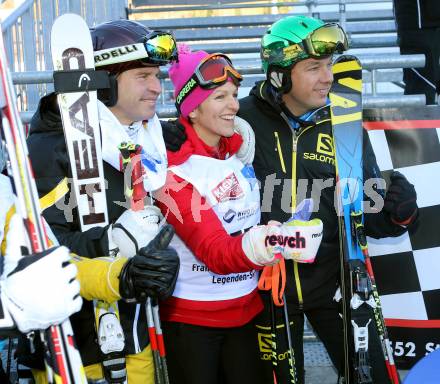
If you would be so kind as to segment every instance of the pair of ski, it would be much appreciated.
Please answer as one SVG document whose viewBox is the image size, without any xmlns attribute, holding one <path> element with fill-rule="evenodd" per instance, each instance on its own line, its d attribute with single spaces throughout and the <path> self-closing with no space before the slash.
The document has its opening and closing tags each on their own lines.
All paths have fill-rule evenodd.
<svg viewBox="0 0 440 384">
<path fill-rule="evenodd" d="M 344 55 L 338 58 L 333 65 L 334 81 L 330 95 L 334 147 L 335 153 L 337 206 L 339 226 L 341 280 L 340 284 L 344 341 L 344 371 L 345 383 L 362 384 L 372 384 L 374 379 L 373 371 L 381 369 L 373 363 L 372 346 L 379 343 L 381 348 L 377 348 L 381 356 L 375 357 L 376 364 L 384 363 L 390 384 L 399 384 L 399 377 L 393 358 L 393 354 L 385 324 L 370 258 L 364 229 L 363 204 L 363 138 L 362 115 L 362 66 L 355 56 Z M 377 378 L 375 382 L 383 382 L 384 378 Z"/>
<path fill-rule="evenodd" d="M 1 139 L 6 143 L 7 170 L 16 198 L 16 211 L 22 217 L 27 237 L 29 251 L 33 253 L 48 249 L 49 244 L 42 218 L 37 189 L 30 162 L 24 128 L 22 124 L 17 106 L 17 98 L 8 67 L 3 38 L 0 31 L 0 78 Z M 86 384 L 87 380 L 79 352 L 75 345 L 71 323 L 67 320 L 61 324 L 39 332 L 45 351 L 45 364 L 49 383 L 76 384 Z"/>
</svg>

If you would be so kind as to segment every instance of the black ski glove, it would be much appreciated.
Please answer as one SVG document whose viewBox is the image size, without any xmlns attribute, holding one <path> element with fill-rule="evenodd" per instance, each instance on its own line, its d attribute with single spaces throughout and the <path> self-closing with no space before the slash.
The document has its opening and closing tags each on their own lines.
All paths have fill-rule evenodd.
<svg viewBox="0 0 440 384">
<path fill-rule="evenodd" d="M 165 143 L 167 149 L 173 152 L 177 152 L 185 141 L 186 141 L 187 137 L 184 126 L 177 120 L 170 120 L 166 121 L 161 121 L 163 136 Z"/>
<path fill-rule="evenodd" d="M 172 293 L 174 289 L 179 269 L 180 261 L 176 251 L 172 248 L 168 246 L 174 234 L 174 230 L 172 226 L 168 224 L 163 227 L 151 242 L 146 246 L 140 249 L 138 253 L 127 262 L 124 266 L 119 277 L 120 281 L 120 295 L 125 299 L 135 299 L 139 302 L 143 302 L 148 297 L 163 299 L 168 298 Z"/>
<path fill-rule="evenodd" d="M 415 221 L 418 211 L 416 192 L 414 186 L 406 179 L 404 175 L 397 171 L 393 171 L 390 177 L 391 182 L 384 199 L 384 210 L 389 213 L 391 219 L 395 224 L 404 225 L 408 225 Z"/>
</svg>

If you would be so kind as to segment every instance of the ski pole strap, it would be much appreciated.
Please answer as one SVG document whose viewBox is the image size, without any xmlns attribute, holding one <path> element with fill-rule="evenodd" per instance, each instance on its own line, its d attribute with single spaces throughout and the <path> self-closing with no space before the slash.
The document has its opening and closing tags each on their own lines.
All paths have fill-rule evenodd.
<svg viewBox="0 0 440 384">
<path fill-rule="evenodd" d="M 79 70 L 71 70 L 55 71 L 53 72 L 54 84 L 54 90 L 58 93 L 69 93 L 85 91 L 85 92 L 103 89 L 110 89 L 111 85 L 108 72 L 103 70 L 97 71 L 93 69 L 87 69 L 86 68 Z"/>
<path fill-rule="evenodd" d="M 282 257 L 276 265 L 264 267 L 258 283 L 258 287 L 260 290 L 269 291 L 271 290 L 272 297 L 274 302 L 276 306 L 283 306 L 284 302 L 283 298 L 286 282 L 285 260 Z"/>
</svg>

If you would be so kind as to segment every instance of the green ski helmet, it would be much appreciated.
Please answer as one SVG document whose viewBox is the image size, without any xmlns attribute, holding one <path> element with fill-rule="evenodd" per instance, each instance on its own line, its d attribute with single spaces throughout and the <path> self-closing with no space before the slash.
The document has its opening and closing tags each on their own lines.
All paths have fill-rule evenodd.
<svg viewBox="0 0 440 384">
<path fill-rule="evenodd" d="M 283 93 L 289 92 L 292 86 L 290 72 L 292 68 L 297 62 L 310 58 L 323 58 L 331 55 L 336 52 L 341 53 L 348 48 L 348 42 L 346 34 L 338 24 L 334 23 L 325 23 L 320 19 L 304 16 L 289 16 L 275 22 L 262 37 L 260 54 L 263 68 L 269 82 L 278 92 Z"/>
</svg>

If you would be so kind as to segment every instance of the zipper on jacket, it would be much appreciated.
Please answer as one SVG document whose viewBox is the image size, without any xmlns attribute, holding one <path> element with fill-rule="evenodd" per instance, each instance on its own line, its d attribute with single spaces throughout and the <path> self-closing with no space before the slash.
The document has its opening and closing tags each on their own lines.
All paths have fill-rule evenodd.
<svg viewBox="0 0 440 384">
<path fill-rule="evenodd" d="M 291 198 L 292 214 L 295 213 L 296 205 L 296 197 L 297 193 L 296 188 L 296 164 L 297 148 L 298 136 L 295 130 L 292 130 L 292 168 L 291 191 Z M 295 284 L 298 298 L 299 308 L 301 311 L 303 308 L 303 298 L 300 278 L 299 275 L 298 263 L 295 261 L 293 261 L 294 273 Z"/>
<path fill-rule="evenodd" d="M 299 133 L 291 127 L 289 120 L 282 112 L 281 115 L 288 125 L 292 133 L 292 172 L 291 187 L 292 209 L 292 214 L 296 213 L 295 212 L 296 206 L 296 167 L 297 145 L 299 137 L 307 130 L 312 127 L 306 127 L 302 129 Z M 301 283 L 299 273 L 298 263 L 295 261 L 293 261 L 294 277 L 296 288 L 298 300 L 299 308 L 301 311 L 303 308 L 303 299 Z"/>
<path fill-rule="evenodd" d="M 283 156 L 281 147 L 278 132 L 276 131 L 275 130 L 274 135 L 276 140 L 277 146 L 277 150 L 281 166 L 283 172 L 286 173 L 286 169 Z"/>
</svg>

